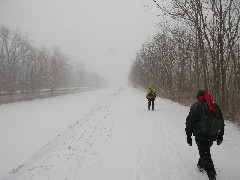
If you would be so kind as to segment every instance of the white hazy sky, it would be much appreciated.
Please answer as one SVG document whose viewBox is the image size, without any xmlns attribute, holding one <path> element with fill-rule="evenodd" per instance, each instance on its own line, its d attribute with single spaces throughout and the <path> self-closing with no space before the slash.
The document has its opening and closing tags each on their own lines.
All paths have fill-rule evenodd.
<svg viewBox="0 0 240 180">
<path fill-rule="evenodd" d="M 126 82 L 132 60 L 133 60 L 137 51 L 148 38 L 157 31 L 156 22 L 157 24 L 157 14 L 159 11 L 150 0 L 0 0 L 0 24 L 13 29 L 18 27 L 21 31 L 29 33 L 34 45 L 39 47 L 44 46 L 59 45 L 65 54 L 69 56 L 74 61 L 79 61 L 84 62 L 87 68 L 91 72 L 95 72 L 103 76 L 108 80 L 121 83 Z M 146 4 L 152 8 L 144 7 Z"/>
</svg>

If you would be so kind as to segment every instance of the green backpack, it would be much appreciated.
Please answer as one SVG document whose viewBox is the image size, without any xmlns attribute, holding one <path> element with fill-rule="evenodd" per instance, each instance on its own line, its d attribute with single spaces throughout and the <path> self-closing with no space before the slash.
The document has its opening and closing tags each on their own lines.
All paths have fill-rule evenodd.
<svg viewBox="0 0 240 180">
<path fill-rule="evenodd" d="M 223 123 L 223 119 L 220 115 L 219 117 L 219 113 L 217 113 L 218 109 L 216 107 L 216 111 L 215 113 L 211 112 L 208 110 L 208 106 L 206 102 L 205 101 L 202 105 L 201 112 L 201 118 L 199 123 L 198 121 L 194 129 L 195 134 L 202 136 L 209 137 L 217 137 L 219 134 L 223 126 L 224 122 Z"/>
</svg>

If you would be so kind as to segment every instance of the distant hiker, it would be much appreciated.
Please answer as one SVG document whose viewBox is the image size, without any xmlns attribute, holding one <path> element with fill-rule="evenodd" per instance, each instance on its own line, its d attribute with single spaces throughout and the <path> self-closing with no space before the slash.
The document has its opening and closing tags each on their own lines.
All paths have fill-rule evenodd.
<svg viewBox="0 0 240 180">
<path fill-rule="evenodd" d="M 224 121 L 223 116 L 221 110 L 217 104 L 212 102 L 211 96 L 204 90 L 199 90 L 197 96 L 198 102 L 192 105 L 189 114 L 186 119 L 186 127 L 185 129 L 187 137 L 187 143 L 192 147 L 192 133 L 195 137 L 195 140 L 198 147 L 200 157 L 197 166 L 201 172 L 206 171 L 209 178 L 209 180 L 216 180 L 216 173 L 212 159 L 211 160 L 210 148 L 213 144 L 213 141 L 217 141 L 217 145 L 221 144 L 223 140 L 224 130 Z"/>
<path fill-rule="evenodd" d="M 154 101 L 156 97 L 156 90 L 153 84 L 151 84 L 148 89 L 147 92 L 146 98 L 148 99 L 148 109 L 149 111 L 152 104 L 152 110 L 154 110 Z"/>
</svg>

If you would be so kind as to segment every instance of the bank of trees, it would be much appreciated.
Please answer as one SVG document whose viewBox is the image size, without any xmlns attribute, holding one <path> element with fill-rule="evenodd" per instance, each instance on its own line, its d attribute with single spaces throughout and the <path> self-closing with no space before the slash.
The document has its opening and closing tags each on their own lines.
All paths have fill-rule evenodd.
<svg viewBox="0 0 240 180">
<path fill-rule="evenodd" d="M 90 86 L 94 87 L 98 86 L 102 86 L 104 82 L 103 78 L 87 72 L 84 67 L 84 63 L 79 63 L 73 64 L 67 56 L 63 54 L 60 48 L 56 46 L 51 47 L 47 48 L 38 48 L 34 47 L 29 39 L 29 36 L 19 31 L 13 31 L 3 26 L 0 26 L 0 90 L 1 94 L 12 94 L 18 92 L 32 92 L 41 90 L 45 89 L 49 89 L 53 90 L 58 88 L 62 88 L 82 86 Z M 94 84 L 93 81 L 97 81 L 99 83 Z"/>
<path fill-rule="evenodd" d="M 180 102 L 188 103 L 192 102 L 196 95 L 197 89 L 205 89 L 212 93 L 214 99 L 222 108 L 226 117 L 233 120 L 240 119 L 239 114 L 240 109 L 238 105 L 240 98 L 240 32 L 239 28 L 240 20 L 240 0 L 210 0 L 206 1 L 200 0 L 181 0 L 161 1 L 153 0 L 157 7 L 170 17 L 173 23 L 163 24 L 160 32 L 155 35 L 151 40 L 145 43 L 139 51 L 133 64 L 129 78 L 134 85 L 144 87 L 148 86 L 149 82 L 153 82 L 157 87 L 161 94 L 167 97 Z"/>
</svg>

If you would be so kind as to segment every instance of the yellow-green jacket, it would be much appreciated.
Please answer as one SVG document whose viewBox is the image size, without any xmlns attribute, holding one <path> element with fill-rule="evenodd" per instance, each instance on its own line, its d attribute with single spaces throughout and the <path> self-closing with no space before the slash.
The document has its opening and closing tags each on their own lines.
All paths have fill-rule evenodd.
<svg viewBox="0 0 240 180">
<path fill-rule="evenodd" d="M 152 85 L 150 85 L 147 91 L 147 93 L 146 98 L 155 99 L 157 94 L 156 91 L 155 87 Z"/>
</svg>

